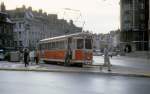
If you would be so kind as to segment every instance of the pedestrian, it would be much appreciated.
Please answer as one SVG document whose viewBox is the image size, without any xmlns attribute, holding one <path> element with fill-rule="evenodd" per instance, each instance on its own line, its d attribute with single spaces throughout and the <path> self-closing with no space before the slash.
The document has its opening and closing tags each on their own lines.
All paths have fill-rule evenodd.
<svg viewBox="0 0 150 94">
<path fill-rule="evenodd" d="M 36 64 L 39 64 L 39 53 L 37 49 L 35 52 L 35 60 Z"/>
<path fill-rule="evenodd" d="M 33 49 L 32 52 L 31 50 L 29 54 L 30 58 L 30 63 L 32 64 L 33 63 L 35 58 L 35 53 Z"/>
<path fill-rule="evenodd" d="M 113 55 L 112 56 L 112 52 L 110 55 L 111 59 Z"/>
<path fill-rule="evenodd" d="M 19 61 L 22 62 L 23 62 L 23 50 L 20 49 L 19 52 Z"/>
<path fill-rule="evenodd" d="M 19 59 L 20 62 L 23 62 L 23 52 L 20 52 Z"/>
<path fill-rule="evenodd" d="M 108 71 L 111 71 L 110 66 L 111 66 L 109 57 L 108 50 L 106 47 L 104 50 L 104 66 L 105 64 L 108 68 Z"/>
<path fill-rule="evenodd" d="M 29 64 L 29 53 L 28 49 L 25 48 L 24 51 L 24 60 L 25 66 L 26 68 Z"/>
</svg>

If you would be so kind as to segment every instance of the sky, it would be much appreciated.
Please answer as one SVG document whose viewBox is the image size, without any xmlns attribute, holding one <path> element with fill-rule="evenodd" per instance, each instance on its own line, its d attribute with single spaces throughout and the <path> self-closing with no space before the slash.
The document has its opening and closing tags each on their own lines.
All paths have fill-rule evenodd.
<svg viewBox="0 0 150 94">
<path fill-rule="evenodd" d="M 119 4 L 119 0 L 0 0 L 0 2 L 4 2 L 7 10 L 11 9 L 15 9 L 17 7 L 22 7 L 22 5 L 24 5 L 28 7 L 31 6 L 33 10 L 37 10 L 41 9 L 46 12 L 49 13 L 57 13 L 59 16 L 59 18 L 69 19 L 73 19 L 75 24 L 78 26 L 84 27 L 83 28 L 84 30 L 88 30 L 93 33 L 107 33 L 113 30 L 115 30 L 119 29 L 120 25 L 119 19 L 120 21 L 120 16 L 119 12 L 120 12 Z"/>
</svg>

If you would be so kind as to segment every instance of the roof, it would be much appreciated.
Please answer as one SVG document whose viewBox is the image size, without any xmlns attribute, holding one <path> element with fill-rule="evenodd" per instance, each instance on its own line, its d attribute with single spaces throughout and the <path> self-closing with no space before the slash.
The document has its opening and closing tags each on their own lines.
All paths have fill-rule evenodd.
<svg viewBox="0 0 150 94">
<path fill-rule="evenodd" d="M 0 13 L 0 14 L 7 15 L 7 13 L 1 12 Z"/>
<path fill-rule="evenodd" d="M 14 23 L 8 18 L 6 18 L 6 22 L 9 23 Z"/>
<path fill-rule="evenodd" d="M 14 23 L 8 18 L 8 14 L 3 12 L 0 12 L 0 16 L 4 17 L 2 18 L 4 19 L 0 21 L 2 22 L 9 23 Z"/>
<path fill-rule="evenodd" d="M 72 34 L 59 36 L 58 37 L 46 38 L 39 41 L 41 42 L 45 42 L 53 40 L 62 39 L 71 37 L 80 36 L 86 36 L 84 35 L 92 36 L 92 34 L 91 33 L 83 32 L 79 32 L 81 33 L 76 33 Z"/>
</svg>

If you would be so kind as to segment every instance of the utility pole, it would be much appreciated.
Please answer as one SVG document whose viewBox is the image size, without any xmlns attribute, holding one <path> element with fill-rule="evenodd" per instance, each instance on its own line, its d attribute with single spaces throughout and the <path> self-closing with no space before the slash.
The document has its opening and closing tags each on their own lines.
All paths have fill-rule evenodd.
<svg viewBox="0 0 150 94">
<path fill-rule="evenodd" d="M 63 11 L 64 11 L 63 14 L 63 19 L 72 20 L 73 22 L 78 24 L 78 26 L 80 22 L 81 24 L 82 30 L 81 30 L 83 33 L 83 28 L 85 24 L 85 20 L 84 22 L 83 18 L 80 10 L 73 9 L 69 8 L 64 8 Z M 81 21 L 79 20 L 83 20 L 83 21 Z M 71 16 L 71 17 L 70 18 L 70 16 Z"/>
</svg>

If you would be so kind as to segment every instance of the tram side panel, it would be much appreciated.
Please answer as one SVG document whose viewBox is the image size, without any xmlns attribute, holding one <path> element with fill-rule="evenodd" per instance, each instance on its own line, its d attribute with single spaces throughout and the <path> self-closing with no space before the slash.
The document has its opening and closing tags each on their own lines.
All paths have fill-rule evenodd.
<svg viewBox="0 0 150 94">
<path fill-rule="evenodd" d="M 45 45 L 45 42 L 41 43 L 40 53 L 42 61 L 43 60 L 50 61 L 54 61 L 63 62 L 65 61 L 66 55 L 68 44 L 67 40 L 68 38 L 66 39 L 65 37 L 64 39 L 59 41 L 58 38 L 54 47 L 52 46 L 54 42 L 55 41 L 50 42 L 49 41 L 47 45 L 47 42 Z M 82 41 L 85 41 L 81 38 L 79 38 L 79 42 L 80 41 L 82 42 L 80 43 L 82 47 L 80 48 L 77 47 L 77 41 L 78 39 L 73 38 L 73 40 L 69 42 L 72 44 L 73 42 L 73 46 L 69 46 L 73 49 L 70 50 L 72 50 L 72 54 L 71 63 L 77 63 L 88 64 L 92 64 L 93 55 L 92 54 L 92 48 L 89 48 L 85 49 L 83 45 L 84 45 L 86 44 Z M 57 45 L 56 47 L 57 42 L 58 44 L 61 42 L 66 46 L 62 46 L 64 47 L 63 49 L 58 47 Z M 84 62 L 89 62 L 87 63 Z"/>
<path fill-rule="evenodd" d="M 52 50 L 49 50 L 45 51 L 45 58 L 50 59 L 64 59 L 65 57 L 65 50 L 56 50 L 50 51 Z"/>
<path fill-rule="evenodd" d="M 66 50 L 44 50 L 44 53 L 43 53 L 41 58 L 44 60 L 49 61 L 53 61 L 64 62 L 65 60 Z M 85 63 L 85 61 L 89 63 L 87 64 L 91 64 L 92 62 L 92 52 L 88 51 L 87 53 L 84 53 L 84 51 L 80 49 L 81 50 L 77 49 L 76 49 L 74 53 L 71 55 L 75 57 L 72 57 L 71 63 L 73 64 L 76 63 Z"/>
<path fill-rule="evenodd" d="M 93 54 L 92 56 L 92 51 L 89 51 L 85 52 L 84 50 L 78 49 L 76 50 L 75 51 L 75 58 L 76 62 L 79 62 L 88 64 L 92 64 Z"/>
</svg>

